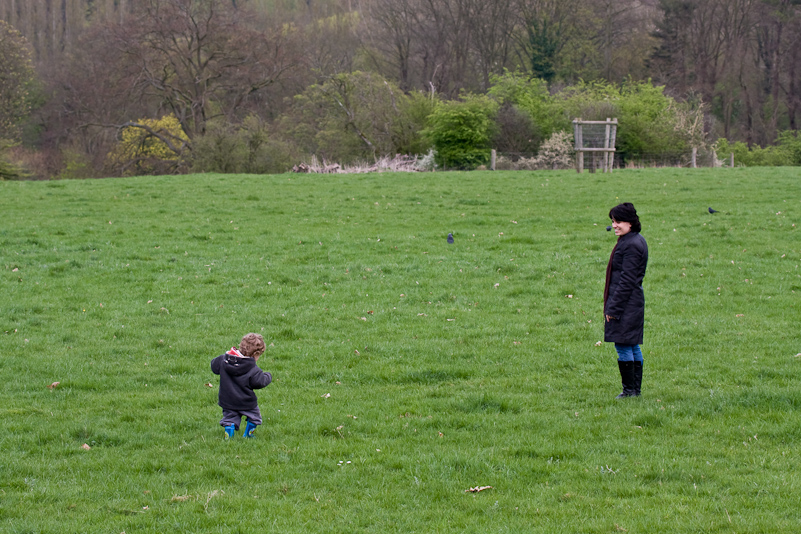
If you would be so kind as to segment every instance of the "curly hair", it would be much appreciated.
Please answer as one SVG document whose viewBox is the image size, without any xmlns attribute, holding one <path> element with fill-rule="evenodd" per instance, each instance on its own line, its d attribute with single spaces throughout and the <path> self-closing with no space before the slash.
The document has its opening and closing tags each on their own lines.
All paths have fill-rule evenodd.
<svg viewBox="0 0 801 534">
<path fill-rule="evenodd" d="M 266 348 L 264 340 L 260 334 L 252 333 L 248 333 L 242 338 L 239 349 L 243 356 L 254 358 L 263 354 Z"/>
</svg>

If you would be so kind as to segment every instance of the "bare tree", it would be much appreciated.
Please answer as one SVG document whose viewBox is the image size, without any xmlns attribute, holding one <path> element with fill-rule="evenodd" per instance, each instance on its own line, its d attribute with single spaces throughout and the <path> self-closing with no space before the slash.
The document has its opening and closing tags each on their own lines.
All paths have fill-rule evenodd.
<svg viewBox="0 0 801 534">
<path fill-rule="evenodd" d="M 513 33 L 515 26 L 513 0 L 500 0 L 489 2 L 482 0 L 374 0 L 365 6 L 365 21 L 362 31 L 364 48 L 379 71 L 398 80 L 402 89 L 432 89 L 454 97 L 462 89 L 481 91 L 488 89 L 490 75 L 501 72 L 515 63 Z"/>
<path fill-rule="evenodd" d="M 759 78 L 760 65 L 754 35 L 760 23 L 756 8 L 759 0 L 699 0 L 692 2 L 673 0 L 662 0 L 660 4 L 667 17 L 674 14 L 672 33 L 664 30 L 664 24 L 660 26 L 657 35 L 662 43 L 653 59 L 654 64 L 679 66 L 671 71 L 680 75 L 674 78 L 670 69 L 663 71 L 667 76 L 661 80 L 681 92 L 695 91 L 707 102 L 711 103 L 723 126 L 722 134 L 729 139 L 736 130 L 744 129 L 746 141 L 752 142 L 756 131 L 761 129 L 758 94 L 754 84 Z M 744 128 L 737 127 L 738 121 Z"/>
<path fill-rule="evenodd" d="M 30 109 L 29 86 L 34 77 L 29 46 L 23 35 L 0 19 L 0 139 L 16 139 L 19 132 L 18 128 L 21 120 L 27 115 Z"/>
<path fill-rule="evenodd" d="M 445 66 L 449 59 L 449 39 L 451 31 L 445 12 L 448 0 L 374 0 L 365 7 L 366 20 L 363 26 L 363 46 L 377 69 L 382 73 L 398 80 L 401 88 L 406 91 L 415 88 L 443 87 Z"/>
<path fill-rule="evenodd" d="M 159 101 L 161 108 L 176 115 L 189 138 L 204 132 L 208 121 L 219 114 L 231 120 L 250 97 L 276 82 L 285 72 L 298 64 L 299 60 L 291 51 L 286 32 L 280 27 L 255 29 L 249 25 L 248 15 L 232 8 L 230 0 L 148 0 L 137 10 L 137 16 L 124 25 L 113 25 L 107 34 L 109 44 L 118 50 L 127 65 L 135 66 L 135 77 L 130 81 L 143 97 Z"/>
<path fill-rule="evenodd" d="M 95 168 L 101 169 L 119 128 L 140 127 L 183 155 L 192 148 L 191 140 L 203 134 L 209 121 L 217 119 L 232 123 L 255 110 L 264 116 L 272 104 L 267 91 L 301 61 L 294 41 L 296 33 L 277 24 L 253 24 L 258 19 L 241 8 L 235 9 L 230 0 L 148 0 L 139 5 L 135 16 L 120 24 L 97 25 L 86 33 L 67 61 L 61 62 L 52 76 L 52 101 L 42 113 L 43 139 L 50 146 L 68 145 L 92 158 Z M 161 117 L 173 113 L 191 142 L 178 144 L 168 136 L 149 131 L 140 119 Z"/>
<path fill-rule="evenodd" d="M 656 43 L 651 35 L 654 28 L 654 21 L 657 13 L 655 7 L 650 2 L 642 0 L 601 0 L 595 4 L 595 16 L 598 22 L 594 31 L 593 39 L 599 52 L 598 71 L 601 77 L 609 81 L 619 81 L 638 73 L 642 77 L 646 60 Z"/>
<path fill-rule="evenodd" d="M 469 39 L 472 61 L 481 82 L 480 89 L 485 92 L 490 86 L 490 75 L 502 73 L 505 68 L 511 67 L 514 60 L 514 31 L 516 14 L 514 8 L 514 0 L 498 0 L 490 2 L 483 0 L 465 0 L 465 8 L 468 13 Z"/>
</svg>

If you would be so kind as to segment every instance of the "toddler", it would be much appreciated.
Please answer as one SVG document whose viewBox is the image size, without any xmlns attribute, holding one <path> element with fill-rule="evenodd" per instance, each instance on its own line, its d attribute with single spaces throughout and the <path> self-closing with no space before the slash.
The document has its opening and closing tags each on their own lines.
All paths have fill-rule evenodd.
<svg viewBox="0 0 801 534">
<path fill-rule="evenodd" d="M 223 416 L 219 424 L 225 428 L 225 439 L 231 439 L 239 428 L 242 416 L 246 417 L 247 423 L 242 437 L 251 438 L 255 430 L 262 422 L 257 398 L 254 390 L 263 388 L 271 383 L 272 377 L 270 373 L 262 371 L 255 363 L 265 350 L 265 343 L 261 334 L 249 333 L 243 337 L 238 350 L 234 347 L 211 361 L 211 371 L 220 376 L 219 399 L 218 403 L 222 409 Z"/>
</svg>

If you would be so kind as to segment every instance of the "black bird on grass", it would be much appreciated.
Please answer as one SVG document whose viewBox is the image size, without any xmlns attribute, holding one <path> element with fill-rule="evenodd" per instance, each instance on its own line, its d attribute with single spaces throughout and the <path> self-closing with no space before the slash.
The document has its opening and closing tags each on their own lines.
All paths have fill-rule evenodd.
<svg viewBox="0 0 801 534">
<path fill-rule="evenodd" d="M 708 212 L 711 214 L 717 213 L 718 211 L 719 210 L 715 210 L 711 207 L 708 207 Z"/>
<path fill-rule="evenodd" d="M 447 242 L 450 244 L 452 244 L 454 243 L 454 239 L 452 233 L 449 233 L 447 238 Z"/>
<path fill-rule="evenodd" d="M 610 231 L 612 230 L 612 226 L 607 226 L 606 229 L 606 231 Z"/>
</svg>

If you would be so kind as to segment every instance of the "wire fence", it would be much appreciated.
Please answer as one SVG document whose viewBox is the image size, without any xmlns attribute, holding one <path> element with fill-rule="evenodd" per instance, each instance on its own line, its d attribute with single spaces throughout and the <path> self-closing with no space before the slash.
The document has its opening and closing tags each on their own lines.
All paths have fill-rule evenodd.
<svg viewBox="0 0 801 534">
<path fill-rule="evenodd" d="M 732 157 L 728 155 L 721 159 L 713 150 L 698 150 L 694 152 L 663 152 L 632 154 L 613 153 L 611 162 L 612 170 L 623 169 L 672 167 L 683 168 L 697 168 L 726 167 L 733 166 Z M 578 170 L 578 159 L 574 150 L 559 157 L 547 159 L 538 158 L 538 154 L 527 152 L 499 152 L 496 156 L 495 170 L 564 170 L 573 169 Z M 603 172 L 604 154 L 600 152 L 584 152 L 582 171 L 593 172 Z"/>
</svg>

